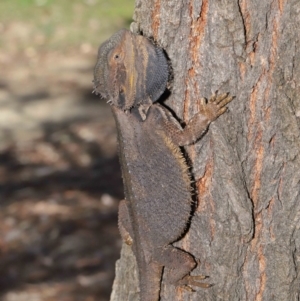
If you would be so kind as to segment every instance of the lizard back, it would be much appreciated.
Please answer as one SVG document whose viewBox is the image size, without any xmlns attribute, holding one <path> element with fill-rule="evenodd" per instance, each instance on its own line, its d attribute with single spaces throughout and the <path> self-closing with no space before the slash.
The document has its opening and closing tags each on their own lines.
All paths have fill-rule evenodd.
<svg viewBox="0 0 300 301">
<path fill-rule="evenodd" d="M 155 241 L 155 245 L 166 245 L 178 239 L 185 230 L 191 213 L 191 199 L 190 182 L 188 174 L 188 168 L 179 150 L 163 132 L 155 130 L 155 119 L 151 118 L 152 108 L 149 109 L 149 116 L 144 122 L 137 117 L 133 118 L 133 114 L 127 114 L 121 110 L 113 108 L 114 116 L 118 127 L 119 153 L 125 189 L 125 196 L 130 202 L 132 209 L 130 213 L 133 223 L 138 220 L 138 224 L 143 225 L 142 235 L 148 235 L 147 239 Z"/>
</svg>

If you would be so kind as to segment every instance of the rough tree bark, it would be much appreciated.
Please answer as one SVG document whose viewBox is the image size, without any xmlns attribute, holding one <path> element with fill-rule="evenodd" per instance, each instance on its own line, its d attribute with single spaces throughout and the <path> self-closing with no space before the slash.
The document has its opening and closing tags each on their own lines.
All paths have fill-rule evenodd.
<svg viewBox="0 0 300 301">
<path fill-rule="evenodd" d="M 174 74 L 172 97 L 166 102 L 182 120 L 189 120 L 197 110 L 196 100 L 202 97 L 209 97 L 214 91 L 229 92 L 237 97 L 229 106 L 229 111 L 212 124 L 206 136 L 195 145 L 186 149 L 192 163 L 198 191 L 198 204 L 188 234 L 177 244 L 201 260 L 201 264 L 192 273 L 209 275 L 214 286 L 208 289 L 197 289 L 194 293 L 162 283 L 161 300 L 204 300 L 257 301 L 262 300 L 300 301 L 300 85 L 300 0 L 294 0 L 146 0 L 136 0 L 134 19 L 143 35 L 154 38 L 166 51 L 172 63 Z M 129 247 L 123 246 L 121 258 L 117 263 L 116 274 L 111 301 L 138 300 L 138 285 L 134 258 Z"/>
</svg>

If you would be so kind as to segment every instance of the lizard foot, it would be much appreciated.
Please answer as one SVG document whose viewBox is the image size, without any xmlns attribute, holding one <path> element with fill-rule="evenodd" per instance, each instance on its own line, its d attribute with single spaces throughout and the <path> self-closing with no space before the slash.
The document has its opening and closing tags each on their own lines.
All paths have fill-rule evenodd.
<svg viewBox="0 0 300 301">
<path fill-rule="evenodd" d="M 208 118 L 211 122 L 224 113 L 227 109 L 226 105 L 233 100 L 234 97 L 229 95 L 229 93 L 219 94 L 218 95 L 216 91 L 208 101 L 204 98 L 201 98 L 198 103 L 198 108 L 201 113 L 208 117 Z"/>
</svg>

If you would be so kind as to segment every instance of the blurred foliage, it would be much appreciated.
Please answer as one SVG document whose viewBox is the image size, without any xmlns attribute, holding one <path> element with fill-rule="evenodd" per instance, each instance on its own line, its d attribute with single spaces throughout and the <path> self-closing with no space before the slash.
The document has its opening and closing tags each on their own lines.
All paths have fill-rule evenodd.
<svg viewBox="0 0 300 301">
<path fill-rule="evenodd" d="M 40 0 L 0 0 L 0 44 L 1 48 L 6 47 L 8 43 L 3 37 L 2 33 L 6 30 L 13 30 L 14 43 L 18 45 L 19 50 L 25 49 L 30 46 L 40 49 L 59 50 L 65 50 L 86 43 L 92 46 L 97 46 L 100 42 L 108 37 L 115 31 L 120 28 L 129 26 L 134 10 L 134 0 Z"/>
</svg>

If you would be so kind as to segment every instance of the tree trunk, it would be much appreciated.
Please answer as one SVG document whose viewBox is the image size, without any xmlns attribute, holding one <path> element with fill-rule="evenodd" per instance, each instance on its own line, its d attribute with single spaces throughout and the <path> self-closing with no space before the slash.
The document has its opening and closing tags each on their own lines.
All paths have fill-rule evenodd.
<svg viewBox="0 0 300 301">
<path fill-rule="evenodd" d="M 192 163 L 198 193 L 198 203 L 188 233 L 177 245 L 194 255 L 201 262 L 192 274 L 210 275 L 208 282 L 215 284 L 209 289 L 197 288 L 192 292 L 163 283 L 161 287 L 161 300 L 260 301 L 300 301 L 300 295 L 300 79 L 300 0 L 265 1 L 261 0 L 171 0 L 136 0 L 135 21 L 143 35 L 153 38 L 167 53 L 172 63 L 174 78 L 171 89 L 172 94 L 167 103 L 182 120 L 188 121 L 197 111 L 197 100 L 201 97 L 209 97 L 214 91 L 229 92 L 237 97 L 229 105 L 229 110 L 210 126 L 208 133 L 197 143 L 185 149 Z M 135 259 L 129 247 L 123 246 L 121 258 L 117 264 L 115 281 L 111 301 L 139 300 L 137 274 L 135 268 Z"/>
</svg>

